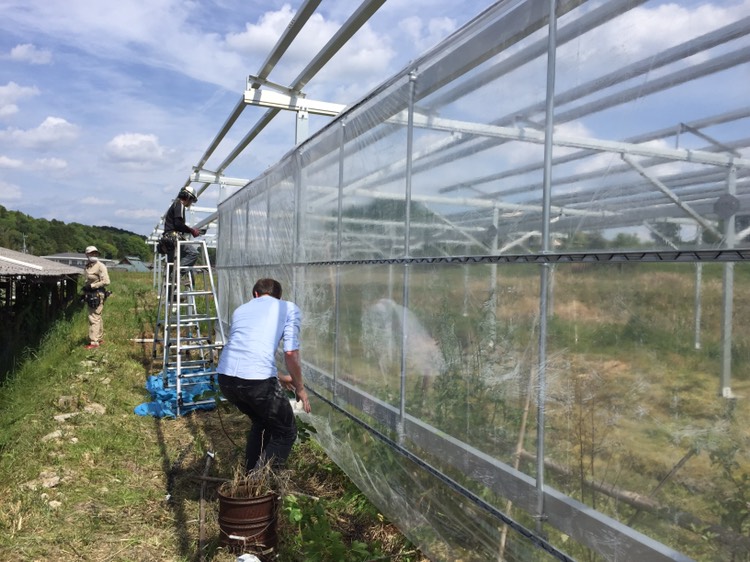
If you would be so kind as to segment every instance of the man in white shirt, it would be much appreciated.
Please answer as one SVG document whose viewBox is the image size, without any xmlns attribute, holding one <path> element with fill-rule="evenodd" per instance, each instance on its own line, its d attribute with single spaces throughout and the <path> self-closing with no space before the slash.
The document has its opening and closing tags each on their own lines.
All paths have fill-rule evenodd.
<svg viewBox="0 0 750 562">
<path fill-rule="evenodd" d="M 225 398 L 251 419 L 252 423 L 247 441 L 245 467 L 248 472 L 269 462 L 276 468 L 283 468 L 297 436 L 295 415 L 282 386 L 293 391 L 307 413 L 311 411 L 308 396 L 303 383 L 299 350 L 299 338 L 302 314 L 296 304 L 281 299 L 282 291 L 280 283 L 273 279 L 259 279 L 253 288 L 253 299 L 237 308 L 233 313 L 229 339 L 222 352 L 217 369 L 220 388 Z M 277 374 L 275 355 L 279 342 L 283 342 L 284 359 L 289 375 Z"/>
</svg>

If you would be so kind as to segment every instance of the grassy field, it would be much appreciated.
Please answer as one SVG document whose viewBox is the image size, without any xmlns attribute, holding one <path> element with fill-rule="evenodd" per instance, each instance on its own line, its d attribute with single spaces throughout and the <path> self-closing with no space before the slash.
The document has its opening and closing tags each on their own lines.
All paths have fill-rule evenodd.
<svg viewBox="0 0 750 562">
<path fill-rule="evenodd" d="M 720 398 L 722 265 L 703 267 L 699 349 L 695 345 L 695 268 L 691 263 L 632 266 L 560 267 L 555 271 L 548 336 L 546 431 L 549 485 L 698 560 L 750 560 L 750 457 L 750 408 L 750 333 L 743 327 L 750 310 L 750 269 L 736 267 L 732 352 L 732 401 Z M 135 416 L 132 408 L 149 400 L 143 382 L 162 368 L 152 361 L 151 337 L 157 300 L 148 275 L 116 274 L 105 314 L 106 346 L 94 351 L 85 351 L 86 321 L 83 310 L 70 323 L 60 323 L 0 391 L 0 560 L 196 560 L 201 552 L 210 560 L 231 561 L 235 557 L 218 548 L 216 485 L 207 486 L 205 516 L 201 525 L 200 492 L 207 451 L 216 452 L 210 475 L 226 479 L 235 469 L 248 421 L 228 407 L 169 421 Z M 410 384 L 406 407 L 409 413 L 507 463 L 534 474 L 535 432 L 520 430 L 525 402 L 535 399 L 536 333 L 539 294 L 537 266 L 499 268 L 495 307 L 488 316 L 488 266 L 478 266 L 467 272 L 460 268 L 412 268 L 410 309 L 439 344 L 446 366 L 424 392 Z M 290 484 L 280 525 L 279 560 L 339 560 L 368 560 L 380 556 L 412 562 L 423 559 L 312 442 L 298 443 L 290 461 Z M 305 359 L 325 368 L 333 365 L 334 334 L 338 339 L 340 375 L 371 393 L 398 403 L 398 364 L 367 357 L 361 312 L 389 293 L 388 272 L 353 267 L 343 274 L 338 331 L 331 313 L 331 277 L 320 269 L 307 274 Z M 552 531 L 550 539 L 569 551 L 575 547 Z M 598 560 L 588 552 L 575 552 L 583 560 Z"/>
<path fill-rule="evenodd" d="M 83 309 L 71 321 L 56 324 L 38 350 L 28 352 L 24 362 L 0 389 L 0 561 L 179 561 L 194 560 L 235 561 L 236 555 L 219 547 L 217 482 L 201 480 L 209 451 L 215 454 L 208 475 L 214 479 L 230 478 L 238 462 L 248 421 L 229 406 L 170 420 L 141 417 L 132 412 L 137 405 L 150 400 L 144 386 L 147 377 L 162 370 L 152 359 L 152 344 L 140 341 L 152 337 L 157 301 L 150 275 L 112 272 L 112 295 L 104 309 L 105 343 L 99 350 L 85 350 L 87 323 Z M 405 561 L 425 560 L 418 551 L 380 514 L 313 442 L 297 443 L 289 462 L 288 483 L 278 524 L 279 542 L 276 552 L 280 561 L 340 560 L 344 551 L 349 561 L 381 557 Z"/>
<path fill-rule="evenodd" d="M 750 560 L 750 407 L 750 334 L 744 326 L 750 311 L 750 271 L 744 263 L 735 267 L 731 356 L 731 399 L 721 397 L 723 264 L 703 265 L 700 287 L 700 318 L 696 314 L 696 264 L 569 264 L 554 268 L 546 343 L 545 434 L 546 482 L 552 487 L 697 560 Z M 492 265 L 434 267 L 430 265 L 409 267 L 409 313 L 418 318 L 429 337 L 414 329 L 409 335 L 405 407 L 409 414 L 505 463 L 535 476 L 539 303 L 539 266 L 531 265 L 498 267 L 491 297 Z M 335 333 L 338 340 L 338 376 L 398 408 L 400 397 L 400 313 L 389 316 L 380 332 L 366 333 L 363 313 L 386 298 L 402 301 L 404 271 L 356 266 L 342 270 L 337 331 L 330 313 L 331 282 L 323 273 L 308 274 L 305 282 L 318 284 L 304 310 L 315 318 L 304 335 L 311 351 L 305 357 L 332 371 Z M 599 560 L 592 553 L 575 549 L 567 537 L 550 530 L 552 541 L 584 560 Z M 431 354 L 440 353 L 445 362 L 437 374 L 419 371 Z M 437 466 L 450 473 L 452 463 L 436 458 Z M 475 482 L 455 476 L 470 488 Z M 416 353 L 419 340 L 423 342 L 423 353 Z M 415 384 L 424 375 L 427 385 Z"/>
</svg>

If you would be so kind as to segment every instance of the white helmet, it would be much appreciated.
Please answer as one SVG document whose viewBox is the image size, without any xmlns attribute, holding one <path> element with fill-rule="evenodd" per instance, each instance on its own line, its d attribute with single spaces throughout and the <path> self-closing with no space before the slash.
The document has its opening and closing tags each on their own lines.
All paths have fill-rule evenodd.
<svg viewBox="0 0 750 562">
<path fill-rule="evenodd" d="M 198 198 L 192 186 L 189 185 L 182 188 L 178 194 L 178 198 L 182 199 L 183 198 L 190 198 L 194 203 L 197 202 Z"/>
<path fill-rule="evenodd" d="M 99 253 L 98 249 L 95 246 L 91 245 L 92 246 L 87 246 L 84 253 L 87 254 L 95 253 Z"/>
</svg>

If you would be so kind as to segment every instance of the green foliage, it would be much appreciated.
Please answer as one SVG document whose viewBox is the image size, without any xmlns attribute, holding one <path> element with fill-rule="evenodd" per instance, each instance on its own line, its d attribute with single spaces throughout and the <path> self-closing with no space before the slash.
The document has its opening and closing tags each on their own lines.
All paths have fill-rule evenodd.
<svg viewBox="0 0 750 562">
<path fill-rule="evenodd" d="M 623 336 L 634 343 L 644 345 L 660 337 L 659 331 L 654 328 L 652 323 L 648 322 L 644 317 L 636 313 L 632 313 L 629 317 L 627 322 L 623 330 Z"/>
<path fill-rule="evenodd" d="M 402 200 L 383 200 L 377 199 L 365 205 L 354 205 L 343 210 L 343 216 L 354 220 L 347 223 L 345 228 L 349 232 L 359 232 L 382 233 L 390 236 L 390 228 L 387 224 L 404 222 L 407 212 L 406 202 Z M 442 223 L 435 213 L 422 203 L 411 201 L 408 208 L 410 221 L 423 224 Z M 420 254 L 425 255 L 442 255 L 445 251 L 438 242 L 431 240 L 429 228 L 420 229 L 423 245 Z M 478 238 L 485 238 L 482 243 L 489 244 L 495 233 L 494 229 L 490 227 L 489 232 Z M 377 226 L 372 224 L 371 220 L 383 221 L 386 226 Z M 332 230 L 336 229 L 336 222 L 332 222 L 328 227 Z M 479 247 L 472 245 L 470 251 L 478 251 Z M 359 219 L 367 219 L 360 223 Z M 412 236 L 418 236 L 414 232 Z"/>
<path fill-rule="evenodd" d="M 637 235 L 631 234 L 622 233 L 618 233 L 609 245 L 610 248 L 624 249 L 628 249 L 639 248 L 641 244 L 640 240 Z"/>
<path fill-rule="evenodd" d="M 747 536 L 750 531 L 750 476 L 736 459 L 740 447 L 736 442 L 732 442 L 708 452 L 713 467 L 718 468 L 723 479 L 723 483 L 730 485 L 716 492 L 716 510 L 720 514 L 722 525 L 735 531 L 740 535 Z"/>
<path fill-rule="evenodd" d="M 664 241 L 668 241 L 677 245 L 682 242 L 680 235 L 680 227 L 678 224 L 671 222 L 658 222 L 653 225 L 653 230 L 651 235 L 653 240 L 660 243 Z"/>
<path fill-rule="evenodd" d="M 119 259 L 129 256 L 135 256 L 147 261 L 152 255 L 152 249 L 146 244 L 145 237 L 122 229 L 106 226 L 88 226 L 77 223 L 66 224 L 58 220 L 36 219 L 17 211 L 10 211 L 0 205 L 0 247 L 18 251 L 26 251 L 31 254 L 39 256 L 61 253 L 82 253 L 87 245 L 96 245 L 103 257 L 114 259 Z"/>
<path fill-rule="evenodd" d="M 342 533 L 333 529 L 330 523 L 330 518 L 326 513 L 324 502 L 316 498 L 303 497 L 299 498 L 294 494 L 285 495 L 282 509 L 291 524 L 297 527 L 298 533 L 294 540 L 296 541 L 295 550 L 304 553 L 304 560 L 311 562 L 336 562 L 342 560 L 354 562 L 370 560 L 380 555 L 380 552 L 370 552 L 367 544 L 355 540 L 348 544 L 343 539 Z"/>
<path fill-rule="evenodd" d="M 297 438 L 300 443 L 308 442 L 311 439 L 313 434 L 317 433 L 317 429 L 311 424 L 303 420 L 298 416 L 295 417 L 297 428 L 298 434 Z"/>
<path fill-rule="evenodd" d="M 406 211 L 405 201 L 397 200 L 375 200 L 364 206 L 356 206 L 350 207 L 344 210 L 344 216 L 351 218 L 373 218 L 386 219 L 396 221 L 405 221 Z M 424 205 L 418 202 L 412 201 L 409 208 L 409 212 L 411 220 L 423 221 L 434 220 L 435 214 Z M 356 223 L 349 229 L 361 230 L 366 229 L 366 226 L 356 225 Z"/>
</svg>

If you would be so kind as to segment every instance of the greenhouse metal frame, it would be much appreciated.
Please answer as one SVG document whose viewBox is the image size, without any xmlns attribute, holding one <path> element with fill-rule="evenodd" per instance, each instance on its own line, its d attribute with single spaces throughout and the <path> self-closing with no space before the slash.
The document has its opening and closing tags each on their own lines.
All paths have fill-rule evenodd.
<svg viewBox="0 0 750 562">
<path fill-rule="evenodd" d="M 746 392 L 750 391 L 749 348 L 733 327 L 747 297 L 750 220 L 749 60 L 750 8 L 730 1 L 713 5 L 725 18 L 692 27 L 694 35 L 637 44 L 639 25 L 672 3 L 614 0 L 602 3 L 561 1 L 499 1 L 350 108 L 306 99 L 302 89 L 383 2 L 364 2 L 294 82 L 283 88 L 267 78 L 320 2 L 305 2 L 185 183 L 199 183 L 198 194 L 214 186 L 239 188 L 197 225 L 215 225 L 220 303 L 224 320 L 247 298 L 256 278 L 276 277 L 305 313 L 302 338 L 305 376 L 316 399 L 312 419 L 323 447 L 387 516 L 433 560 L 541 559 L 684 560 L 719 555 L 745 560 L 750 549 L 742 517 L 711 497 L 750 497 L 739 476 L 749 468 Z M 297 113 L 296 145 L 281 161 L 253 180 L 233 178 L 230 168 L 282 108 Z M 266 112 L 217 167 L 205 168 L 244 110 L 258 106 Z M 307 139 L 309 114 L 332 116 L 331 121 Z M 641 464 L 663 462 L 649 447 L 661 448 L 664 466 L 651 472 Z M 671 310 L 659 303 L 674 297 Z M 689 2 L 679 9 L 701 11 Z M 604 42 L 619 33 L 623 42 Z"/>
</svg>

